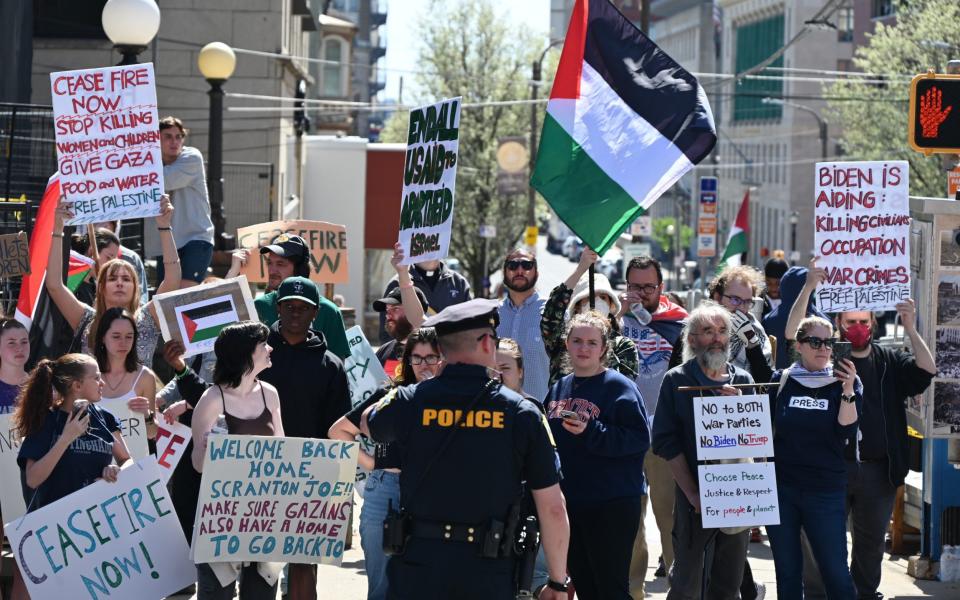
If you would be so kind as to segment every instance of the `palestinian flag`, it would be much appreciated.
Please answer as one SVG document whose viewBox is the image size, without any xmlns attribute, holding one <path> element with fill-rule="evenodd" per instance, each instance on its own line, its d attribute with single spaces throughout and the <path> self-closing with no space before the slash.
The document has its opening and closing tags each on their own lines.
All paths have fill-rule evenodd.
<svg viewBox="0 0 960 600">
<path fill-rule="evenodd" d="M 731 228 L 724 253 L 718 265 L 717 270 L 721 270 L 726 266 L 736 266 L 742 264 L 742 257 L 748 250 L 749 216 L 749 188 L 746 192 L 736 218 L 735 225 Z"/>
<path fill-rule="evenodd" d="M 239 317 L 234 307 L 232 300 L 226 295 L 215 298 L 194 303 L 178 310 L 186 343 L 194 344 L 216 338 L 222 329 L 239 321 Z"/>
<path fill-rule="evenodd" d="M 576 0 L 547 109 L 531 185 L 543 195 L 560 218 L 592 248 L 602 255 L 642 211 L 651 205 L 684 174 L 711 152 L 717 140 L 712 114 L 705 94 L 696 78 L 679 65 L 631 23 L 607 0 Z"/>
<path fill-rule="evenodd" d="M 75 251 L 71 250 L 68 264 L 66 285 L 71 292 L 76 292 L 77 289 L 87 276 L 92 271 L 96 268 L 96 264 L 94 260 Z"/>
</svg>

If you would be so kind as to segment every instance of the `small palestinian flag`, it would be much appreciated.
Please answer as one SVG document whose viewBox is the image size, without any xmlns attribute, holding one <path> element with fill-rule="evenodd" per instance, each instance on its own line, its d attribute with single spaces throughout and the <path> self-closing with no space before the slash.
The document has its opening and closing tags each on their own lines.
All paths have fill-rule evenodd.
<svg viewBox="0 0 960 600">
<path fill-rule="evenodd" d="M 749 188 L 745 194 L 740 207 L 734 224 L 730 231 L 726 246 L 722 258 L 718 264 L 717 271 L 721 270 L 726 266 L 736 266 L 742 264 L 743 255 L 748 252 L 749 216 Z"/>
<path fill-rule="evenodd" d="M 71 249 L 68 266 L 66 285 L 71 292 L 75 292 L 80 285 L 91 271 L 95 269 L 96 265 L 95 261 Z"/>
<path fill-rule="evenodd" d="M 240 320 L 232 300 L 229 296 L 219 296 L 219 297 L 198 302 L 177 309 L 183 332 L 185 335 L 184 344 L 195 344 L 216 338 L 222 329 Z"/>
</svg>

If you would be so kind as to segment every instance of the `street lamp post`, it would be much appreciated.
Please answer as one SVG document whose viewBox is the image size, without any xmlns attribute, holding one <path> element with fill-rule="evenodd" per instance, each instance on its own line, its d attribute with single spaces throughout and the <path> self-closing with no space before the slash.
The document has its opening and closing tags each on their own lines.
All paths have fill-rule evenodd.
<svg viewBox="0 0 960 600">
<path fill-rule="evenodd" d="M 821 149 L 821 160 L 826 162 L 828 155 L 828 124 L 820 115 L 816 110 L 807 106 L 795 103 L 778 98 L 766 97 L 761 100 L 762 103 L 767 104 L 786 106 L 809 113 L 815 118 L 818 124 Z"/>
<path fill-rule="evenodd" d="M 549 45 L 543 50 L 538 59 L 532 63 L 532 75 L 530 99 L 530 147 L 529 154 L 531 175 L 536 162 L 537 154 L 537 139 L 538 131 L 537 104 L 538 92 L 542 75 L 542 63 L 550 49 L 564 41 L 561 39 L 550 40 Z M 528 194 L 528 204 L 527 227 L 536 227 L 536 190 L 529 185 Z"/>
<path fill-rule="evenodd" d="M 234 51 L 226 44 L 219 42 L 211 42 L 201 49 L 198 59 L 198 67 L 210 86 L 208 94 L 210 98 L 207 183 L 211 209 L 211 217 L 215 230 L 215 248 L 219 250 L 223 249 L 223 236 L 226 226 L 223 210 L 222 149 L 223 137 L 223 85 L 234 72 L 236 61 Z"/>
<path fill-rule="evenodd" d="M 121 55 L 122 59 L 118 66 L 137 64 L 139 54 L 146 49 L 157 33 L 160 25 L 160 13 L 157 3 L 153 0 L 109 0 L 102 9 L 101 20 L 104 31 Z"/>
<path fill-rule="evenodd" d="M 789 218 L 790 228 L 790 248 L 791 250 L 789 258 L 792 265 L 796 265 L 799 260 L 799 254 L 797 250 L 796 243 L 797 223 L 798 225 L 799 216 L 797 211 L 792 211 Z"/>
</svg>

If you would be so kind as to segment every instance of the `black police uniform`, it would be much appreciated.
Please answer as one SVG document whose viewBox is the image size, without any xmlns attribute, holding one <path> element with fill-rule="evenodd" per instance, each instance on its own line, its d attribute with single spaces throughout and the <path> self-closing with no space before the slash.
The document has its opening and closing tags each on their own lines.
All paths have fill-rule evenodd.
<svg viewBox="0 0 960 600">
<path fill-rule="evenodd" d="M 400 442 L 402 447 L 401 500 L 410 519 L 410 536 L 403 554 L 392 556 L 387 567 L 390 599 L 475 599 L 492 600 L 514 598 L 514 557 L 483 558 L 480 551 L 493 519 L 505 523 L 511 507 L 521 497 L 521 480 L 531 489 L 543 489 L 559 483 L 559 464 L 548 429 L 537 406 L 500 384 L 491 386 L 465 415 L 465 410 L 490 381 L 485 366 L 449 363 L 437 378 L 396 390 L 379 403 L 367 419 L 372 436 L 379 442 Z M 473 301 L 446 309 L 426 323 L 437 325 L 439 335 L 450 325 L 464 329 L 478 327 L 468 314 L 483 310 L 485 305 L 464 306 L 488 301 Z M 442 455 L 437 454 L 459 418 L 460 425 Z M 493 312 L 478 326 L 495 328 L 495 302 Z M 434 460 L 425 477 L 421 476 Z"/>
</svg>

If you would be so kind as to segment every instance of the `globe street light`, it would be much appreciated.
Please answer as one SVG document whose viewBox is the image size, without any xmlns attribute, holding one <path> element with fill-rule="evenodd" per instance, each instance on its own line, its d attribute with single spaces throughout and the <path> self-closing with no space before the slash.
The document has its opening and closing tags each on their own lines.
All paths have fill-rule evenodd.
<svg viewBox="0 0 960 600">
<path fill-rule="evenodd" d="M 157 34 L 160 24 L 160 12 L 155 0 L 108 0 L 102 11 L 101 20 L 104 31 L 121 55 L 122 59 L 119 65 L 138 64 L 138 55 L 147 47 Z"/>
<path fill-rule="evenodd" d="M 199 69 L 210 85 L 209 95 L 210 99 L 209 125 L 208 166 L 207 178 L 211 209 L 211 216 L 215 229 L 215 249 L 223 249 L 223 234 L 225 230 L 225 220 L 223 212 L 222 147 L 223 135 L 222 125 L 223 117 L 223 102 L 224 92 L 222 86 L 234 72 L 236 61 L 235 53 L 228 45 L 221 42 L 211 42 L 201 49 L 198 59 Z"/>
</svg>

